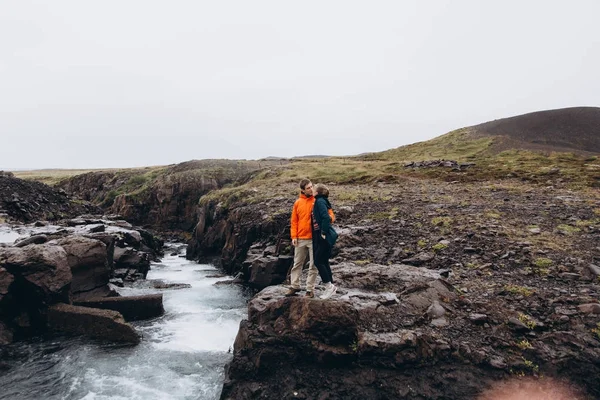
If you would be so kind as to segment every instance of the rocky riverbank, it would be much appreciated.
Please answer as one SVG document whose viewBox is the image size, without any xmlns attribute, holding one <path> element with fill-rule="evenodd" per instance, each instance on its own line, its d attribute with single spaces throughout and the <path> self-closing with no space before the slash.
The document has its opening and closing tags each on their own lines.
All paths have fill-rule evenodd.
<svg viewBox="0 0 600 400">
<path fill-rule="evenodd" d="M 157 260 L 162 254 L 163 241 L 148 231 L 134 227 L 126 221 L 104 217 L 84 216 L 50 224 L 42 221 L 26 226 L 21 225 L 12 227 L 28 233 L 13 243 L 0 244 L 0 345 L 44 333 L 49 330 L 57 330 L 69 333 L 83 334 L 110 340 L 137 342 L 139 338 L 131 326 L 125 322 L 143 317 L 147 318 L 162 314 L 162 296 L 136 299 L 120 298 L 114 287 L 146 277 L 151 261 Z"/>
</svg>

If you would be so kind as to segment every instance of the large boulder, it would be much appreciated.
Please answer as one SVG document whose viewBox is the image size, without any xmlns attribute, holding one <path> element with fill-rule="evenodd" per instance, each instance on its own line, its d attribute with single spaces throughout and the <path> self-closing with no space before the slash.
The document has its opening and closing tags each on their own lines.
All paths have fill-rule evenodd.
<svg viewBox="0 0 600 400">
<path fill-rule="evenodd" d="M 114 261 L 115 269 L 124 269 L 128 271 L 127 275 L 128 277 L 137 276 L 145 279 L 150 268 L 151 257 L 148 253 L 138 251 L 132 248 L 126 248 L 116 247 L 114 253 Z"/>
<path fill-rule="evenodd" d="M 293 262 L 293 257 L 289 256 L 281 256 L 277 257 L 273 256 L 266 256 L 254 260 L 250 267 L 250 277 L 248 281 L 248 284 L 253 287 L 262 289 L 268 286 L 282 283 L 286 280 L 287 273 Z"/>
<path fill-rule="evenodd" d="M 149 295 L 102 298 L 75 302 L 74 304 L 79 306 L 112 310 L 117 311 L 122 315 L 126 321 L 130 321 L 147 319 L 157 317 L 164 314 L 163 301 L 163 294 L 152 294 Z"/>
<path fill-rule="evenodd" d="M 0 318 L 4 323 L 2 329 L 4 338 L 16 339 L 42 333 L 46 328 L 46 310 L 49 305 L 59 302 L 70 302 L 70 287 L 72 276 L 65 250 L 57 245 L 46 244 L 36 245 L 32 244 L 24 247 L 8 247 L 0 248 Z"/>
<path fill-rule="evenodd" d="M 51 330 L 72 334 L 84 335 L 95 338 L 112 341 L 131 343 L 137 344 L 141 340 L 133 327 L 125 322 L 122 315 L 116 311 L 76 306 L 65 304 L 55 304 L 48 309 L 48 325 Z"/>
<path fill-rule="evenodd" d="M 65 250 L 60 246 L 48 244 L 31 245 L 20 248 L 0 248 L 0 265 L 17 279 L 19 288 L 18 298 L 29 303 L 39 302 L 46 305 L 61 301 L 69 301 L 70 286 L 72 278 L 71 270 Z"/>
<path fill-rule="evenodd" d="M 68 236 L 68 237 L 58 240 L 55 243 L 63 247 L 67 254 L 67 260 L 73 276 L 72 280 L 71 291 L 75 297 L 82 292 L 87 292 L 107 285 L 110 277 L 112 264 L 107 253 L 107 245 L 103 242 L 99 240 L 80 236 Z"/>
</svg>

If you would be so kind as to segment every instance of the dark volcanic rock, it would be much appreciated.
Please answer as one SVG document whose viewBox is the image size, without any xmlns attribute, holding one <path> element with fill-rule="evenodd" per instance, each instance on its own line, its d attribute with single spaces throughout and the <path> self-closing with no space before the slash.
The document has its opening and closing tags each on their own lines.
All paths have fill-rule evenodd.
<svg viewBox="0 0 600 400">
<path fill-rule="evenodd" d="M 102 241 L 81 236 L 70 236 L 65 238 L 57 240 L 55 243 L 63 247 L 66 252 L 69 265 L 73 276 L 71 288 L 73 295 L 77 295 L 81 292 L 87 292 L 107 285 L 112 268 L 112 264 L 107 253 L 107 245 Z"/>
<path fill-rule="evenodd" d="M 0 266 L 2 266 L 18 280 L 18 285 L 22 286 L 23 292 L 23 297 L 34 297 L 46 304 L 69 299 L 69 286 L 71 282 L 72 276 L 65 250 L 60 246 L 45 244 L 32 245 L 21 248 L 0 248 Z"/>
<path fill-rule="evenodd" d="M 292 265 L 293 261 L 293 257 L 289 256 L 281 256 L 277 257 L 271 256 L 267 256 L 253 261 L 250 267 L 250 278 L 248 282 L 249 285 L 256 288 L 263 288 L 272 285 L 284 282 L 288 271 Z"/>
<path fill-rule="evenodd" d="M 140 342 L 140 338 L 133 327 L 125 322 L 121 314 L 115 311 L 76 306 L 65 304 L 57 304 L 50 307 L 48 311 L 48 325 L 51 330 L 72 334 L 83 335 L 99 339 L 136 344 Z"/>
<path fill-rule="evenodd" d="M 122 269 L 133 270 L 140 274 L 145 279 L 150 267 L 150 257 L 148 253 L 139 252 L 132 248 L 115 248 L 114 255 L 114 261 L 115 269 Z"/>
<path fill-rule="evenodd" d="M 92 212 L 100 213 L 100 209 L 90 204 L 83 204 L 80 202 L 73 202 L 64 192 L 38 182 L 31 181 L 27 181 L 3 174 L 0 177 L 0 210 L 5 210 L 9 217 L 21 222 L 30 222 L 41 219 L 46 220 L 56 220 L 67 217 Z"/>
<path fill-rule="evenodd" d="M 140 320 L 157 317 L 164 314 L 163 301 L 163 294 L 146 295 L 95 299 L 83 301 L 73 303 L 79 306 L 106 309 L 117 311 L 123 316 L 126 321 Z"/>
</svg>

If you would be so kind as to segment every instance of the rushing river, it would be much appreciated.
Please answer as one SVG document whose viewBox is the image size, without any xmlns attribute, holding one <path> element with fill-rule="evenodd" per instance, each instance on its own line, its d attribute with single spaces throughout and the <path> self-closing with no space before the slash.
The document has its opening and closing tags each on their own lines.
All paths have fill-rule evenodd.
<svg viewBox="0 0 600 400">
<path fill-rule="evenodd" d="M 246 315 L 246 301 L 248 296 L 239 286 L 213 285 L 222 278 L 209 277 L 220 272 L 213 266 L 190 262 L 178 255 L 168 255 L 159 263 L 153 264 L 147 279 L 158 279 L 171 283 L 189 283 L 191 288 L 161 291 L 154 289 L 120 289 L 121 295 L 147 294 L 160 292 L 164 294 L 165 316 L 151 320 L 132 323 L 144 337 L 140 345 L 130 346 L 99 342 L 83 338 L 47 338 L 11 345 L 5 353 L 4 365 L 0 364 L 0 399 L 145 399 L 215 399 L 219 397 L 224 377 L 224 366 L 232 357 L 229 351 L 233 344 L 240 322 Z"/>
</svg>

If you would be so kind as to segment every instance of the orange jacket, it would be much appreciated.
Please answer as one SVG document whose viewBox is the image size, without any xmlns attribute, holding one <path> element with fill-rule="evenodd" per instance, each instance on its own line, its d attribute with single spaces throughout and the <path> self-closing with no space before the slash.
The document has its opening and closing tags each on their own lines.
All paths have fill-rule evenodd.
<svg viewBox="0 0 600 400">
<path fill-rule="evenodd" d="M 291 217 L 291 239 L 312 239 L 311 213 L 315 200 L 314 196 L 308 197 L 301 193 L 299 197 L 294 204 Z"/>
</svg>

